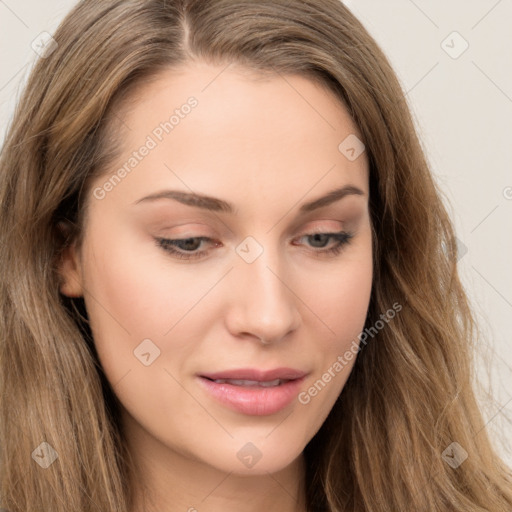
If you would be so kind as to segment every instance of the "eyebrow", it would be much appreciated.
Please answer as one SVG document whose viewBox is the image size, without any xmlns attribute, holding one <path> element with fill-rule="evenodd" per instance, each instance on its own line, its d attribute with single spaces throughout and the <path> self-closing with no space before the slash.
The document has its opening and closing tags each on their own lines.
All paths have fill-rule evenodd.
<svg viewBox="0 0 512 512">
<path fill-rule="evenodd" d="M 168 199 L 175 200 L 186 205 L 207 210 L 233 214 L 235 210 L 232 204 L 221 199 L 205 195 L 195 193 L 176 190 L 164 190 L 144 197 L 136 201 L 135 204 L 162 199 Z M 362 190 L 355 186 L 351 185 L 347 185 L 330 191 L 324 195 L 302 205 L 299 210 L 300 214 L 307 213 L 331 204 L 349 195 L 359 195 L 364 196 L 365 194 Z"/>
</svg>

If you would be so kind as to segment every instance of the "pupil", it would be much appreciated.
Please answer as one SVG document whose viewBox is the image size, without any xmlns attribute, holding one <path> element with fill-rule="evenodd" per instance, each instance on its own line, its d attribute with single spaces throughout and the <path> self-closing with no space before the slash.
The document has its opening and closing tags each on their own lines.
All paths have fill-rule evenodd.
<svg viewBox="0 0 512 512">
<path fill-rule="evenodd" d="M 193 250 L 198 248 L 198 244 L 201 242 L 198 239 L 190 238 L 183 241 L 184 247 L 186 249 Z M 192 248 L 191 246 L 192 244 Z"/>
<path fill-rule="evenodd" d="M 329 236 L 325 234 L 316 234 L 312 235 L 313 240 L 317 242 L 320 241 L 324 240 L 324 242 L 328 240 Z M 321 247 L 325 246 L 325 243 L 321 244 L 316 247 Z"/>
</svg>

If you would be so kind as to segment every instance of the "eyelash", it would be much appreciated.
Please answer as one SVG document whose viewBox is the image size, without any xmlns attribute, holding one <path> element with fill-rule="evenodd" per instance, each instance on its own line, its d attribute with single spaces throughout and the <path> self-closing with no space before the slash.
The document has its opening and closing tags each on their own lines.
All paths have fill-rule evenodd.
<svg viewBox="0 0 512 512">
<path fill-rule="evenodd" d="M 182 242 L 192 240 L 211 241 L 210 237 L 190 237 L 183 239 L 175 239 L 155 238 L 156 245 L 165 251 L 180 259 L 188 260 L 192 260 L 200 258 L 206 255 L 209 251 L 209 249 L 197 252 L 184 252 L 175 249 L 175 246 Z M 333 233 L 329 232 L 315 232 L 303 235 L 298 238 L 311 237 L 317 235 L 326 236 L 330 239 L 332 238 L 338 241 L 335 245 L 329 249 L 314 251 L 313 252 L 322 256 L 336 256 L 341 253 L 345 245 L 349 244 L 354 235 L 350 233 L 342 231 Z"/>
</svg>

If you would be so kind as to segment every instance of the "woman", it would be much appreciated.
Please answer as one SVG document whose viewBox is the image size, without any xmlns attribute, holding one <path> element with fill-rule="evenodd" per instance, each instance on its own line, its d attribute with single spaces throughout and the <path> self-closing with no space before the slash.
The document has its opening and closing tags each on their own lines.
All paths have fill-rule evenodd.
<svg viewBox="0 0 512 512">
<path fill-rule="evenodd" d="M 470 351 L 475 327 L 457 272 L 453 229 L 422 153 L 402 91 L 383 53 L 358 21 L 338 0 L 278 1 L 93 1 L 80 2 L 62 23 L 31 76 L 2 151 L 0 167 L 2 293 L 1 505 L 10 511 L 276 510 L 285 511 L 510 511 L 512 504 L 510 472 L 491 448 L 471 385 Z"/>
</svg>

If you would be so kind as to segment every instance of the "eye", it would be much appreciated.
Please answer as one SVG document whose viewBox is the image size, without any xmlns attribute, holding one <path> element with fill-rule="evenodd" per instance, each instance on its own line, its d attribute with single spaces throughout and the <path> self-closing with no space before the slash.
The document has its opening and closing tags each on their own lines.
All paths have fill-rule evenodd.
<svg viewBox="0 0 512 512">
<path fill-rule="evenodd" d="M 207 242 L 212 245 L 218 246 L 223 245 L 208 237 L 191 237 L 183 239 L 175 239 L 155 238 L 156 245 L 169 253 L 174 257 L 181 259 L 190 260 L 201 258 L 205 256 L 209 253 L 210 249 L 197 250 L 202 246 L 203 242 Z M 298 240 L 307 239 L 313 244 L 309 246 L 315 249 L 321 249 L 311 251 L 317 255 L 336 255 L 340 253 L 344 246 L 348 244 L 354 235 L 350 233 L 342 231 L 333 233 L 325 232 L 319 232 L 302 235 Z M 331 239 L 336 242 L 333 246 L 325 249 Z"/>
<path fill-rule="evenodd" d="M 354 235 L 350 233 L 342 231 L 333 233 L 319 232 L 303 235 L 298 239 L 306 238 L 313 242 L 312 247 L 316 248 L 320 247 L 322 250 L 313 251 L 321 256 L 326 255 L 338 255 L 349 242 Z M 333 246 L 327 249 L 324 249 L 331 238 L 337 242 Z"/>
<path fill-rule="evenodd" d="M 174 256 L 181 259 L 196 259 L 201 257 L 210 251 L 206 250 L 196 252 L 203 242 L 207 241 L 212 243 L 212 239 L 208 237 L 191 237 L 184 239 L 171 239 L 157 238 L 155 239 L 158 246 Z"/>
</svg>

